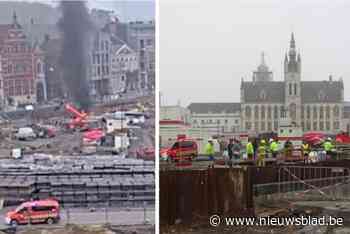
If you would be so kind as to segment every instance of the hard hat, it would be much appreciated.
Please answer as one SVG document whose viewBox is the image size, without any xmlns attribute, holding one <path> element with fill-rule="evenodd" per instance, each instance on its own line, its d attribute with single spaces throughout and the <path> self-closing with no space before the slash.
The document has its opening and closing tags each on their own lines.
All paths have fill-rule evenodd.
<svg viewBox="0 0 350 234">
<path fill-rule="evenodd" d="M 260 143 L 265 144 L 266 143 L 264 139 L 260 141 L 262 142 Z"/>
<path fill-rule="evenodd" d="M 329 141 L 331 141 L 331 138 L 329 137 L 326 139 Z"/>
<path fill-rule="evenodd" d="M 274 139 L 270 138 L 269 142 L 273 142 L 273 140 Z"/>
</svg>

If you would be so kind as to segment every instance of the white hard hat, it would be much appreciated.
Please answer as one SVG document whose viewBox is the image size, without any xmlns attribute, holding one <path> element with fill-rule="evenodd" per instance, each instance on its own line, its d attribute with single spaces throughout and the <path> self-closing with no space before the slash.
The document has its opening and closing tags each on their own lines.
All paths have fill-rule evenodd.
<svg viewBox="0 0 350 234">
<path fill-rule="evenodd" d="M 329 137 L 328 136 L 327 140 L 331 141 L 331 138 Z"/>
<path fill-rule="evenodd" d="M 272 142 L 274 140 L 271 138 L 270 137 L 269 142 Z"/>
</svg>

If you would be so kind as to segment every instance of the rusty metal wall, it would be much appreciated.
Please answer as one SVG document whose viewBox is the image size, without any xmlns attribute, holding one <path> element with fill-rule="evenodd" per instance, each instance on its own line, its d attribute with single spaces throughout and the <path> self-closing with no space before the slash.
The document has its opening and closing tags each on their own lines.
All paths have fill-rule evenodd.
<svg viewBox="0 0 350 234">
<path fill-rule="evenodd" d="M 249 168 L 210 168 L 203 170 L 168 170 L 160 172 L 160 224 L 171 225 L 178 221 L 184 224 L 190 224 L 196 221 L 202 220 L 208 223 L 208 219 L 212 214 L 237 216 L 252 215 L 254 211 L 251 175 Z"/>
</svg>

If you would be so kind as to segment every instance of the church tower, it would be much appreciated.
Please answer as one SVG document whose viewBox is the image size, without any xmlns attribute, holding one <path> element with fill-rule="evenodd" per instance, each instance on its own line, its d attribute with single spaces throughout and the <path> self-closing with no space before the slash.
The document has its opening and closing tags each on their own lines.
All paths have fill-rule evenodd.
<svg viewBox="0 0 350 234">
<path fill-rule="evenodd" d="M 273 77 L 272 73 L 269 69 L 265 62 L 265 56 L 264 52 L 262 52 L 261 57 L 261 62 L 256 71 L 253 72 L 253 80 L 254 82 L 265 81 L 273 81 Z"/>
<path fill-rule="evenodd" d="M 300 126 L 301 122 L 300 114 L 301 106 L 301 59 L 300 54 L 297 55 L 294 36 L 292 32 L 290 43 L 290 47 L 288 52 L 285 56 L 284 63 L 284 70 L 285 92 L 285 108 L 287 111 L 288 115 L 293 123 L 294 122 Z"/>
</svg>

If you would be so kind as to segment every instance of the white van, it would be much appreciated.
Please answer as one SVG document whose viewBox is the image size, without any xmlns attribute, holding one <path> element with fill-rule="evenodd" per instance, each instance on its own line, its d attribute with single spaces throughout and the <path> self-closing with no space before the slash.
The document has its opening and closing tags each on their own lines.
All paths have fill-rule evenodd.
<svg viewBox="0 0 350 234">
<path fill-rule="evenodd" d="M 17 133 L 15 133 L 15 138 L 19 140 L 26 140 L 35 139 L 37 137 L 35 133 L 31 127 L 22 127 L 24 128 L 19 128 Z"/>
</svg>

